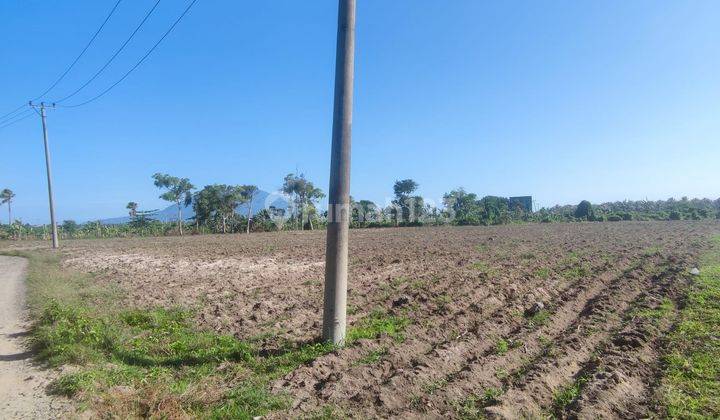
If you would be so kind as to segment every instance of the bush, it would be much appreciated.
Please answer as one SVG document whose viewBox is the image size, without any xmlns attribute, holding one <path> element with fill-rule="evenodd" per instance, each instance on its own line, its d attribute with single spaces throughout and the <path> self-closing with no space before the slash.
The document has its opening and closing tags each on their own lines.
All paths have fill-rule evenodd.
<svg viewBox="0 0 720 420">
<path fill-rule="evenodd" d="M 627 221 L 633 220 L 633 217 L 631 213 L 625 212 L 626 213 L 622 213 L 621 218 L 622 216 L 622 220 Z"/>
<path fill-rule="evenodd" d="M 669 219 L 672 220 L 680 220 L 682 219 L 681 214 L 677 211 L 672 211 L 669 215 Z"/>
<path fill-rule="evenodd" d="M 613 214 L 613 215 L 608 216 L 608 221 L 614 222 L 618 222 L 623 220 L 623 218 L 621 216 Z"/>
</svg>

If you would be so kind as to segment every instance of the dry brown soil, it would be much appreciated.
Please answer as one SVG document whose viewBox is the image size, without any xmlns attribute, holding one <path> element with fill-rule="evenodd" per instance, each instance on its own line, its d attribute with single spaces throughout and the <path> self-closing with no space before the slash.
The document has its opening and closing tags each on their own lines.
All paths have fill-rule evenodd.
<svg viewBox="0 0 720 420">
<path fill-rule="evenodd" d="M 719 222 L 638 222 L 517 225 L 494 227 L 467 227 L 355 230 L 351 231 L 349 304 L 351 325 L 377 308 L 411 319 L 403 340 L 381 337 L 326 355 L 278 380 L 273 390 L 292 394 L 294 406 L 277 417 L 296 416 L 330 404 L 356 417 L 455 417 L 476 412 L 510 418 L 550 415 L 574 418 L 620 417 L 639 418 L 657 412 L 657 383 L 662 334 L 672 327 L 672 319 L 640 316 L 678 302 L 688 281 L 687 270 L 695 265 L 710 236 L 720 232 Z M 128 305 L 178 305 L 197 309 L 198 322 L 204 327 L 245 338 L 267 334 L 297 341 L 313 340 L 320 331 L 324 248 L 324 232 L 248 234 L 171 238 L 65 241 L 63 251 L 63 265 L 97 274 L 98 280 L 126 288 Z M 570 405 L 559 405 L 555 396 L 572 384 L 582 384 L 578 398 Z M 543 302 L 546 311 L 532 319 L 523 313 L 536 302 Z M 379 360 L 368 362 L 367 356 L 374 351 Z M 272 337 L 265 344 L 273 347 Z"/>
</svg>

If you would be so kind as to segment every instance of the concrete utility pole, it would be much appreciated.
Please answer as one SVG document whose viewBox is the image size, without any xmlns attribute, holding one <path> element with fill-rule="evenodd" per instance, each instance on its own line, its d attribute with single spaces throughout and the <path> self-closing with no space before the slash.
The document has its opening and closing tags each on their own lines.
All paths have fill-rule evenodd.
<svg viewBox="0 0 720 420">
<path fill-rule="evenodd" d="M 51 164 L 46 122 L 46 104 L 42 101 L 38 107 L 31 102 L 28 104 L 34 108 L 39 108 L 41 117 L 43 130 L 44 146 L 46 165 L 47 179 L 49 202 L 52 236 L 52 243 L 53 249 L 59 248 L 59 243 L 57 227 L 55 218 L 54 199 L 52 187 Z M 56 104 L 52 104 L 51 107 L 54 108 Z"/>
<path fill-rule="evenodd" d="M 346 330 L 346 316 L 348 261 L 348 245 L 350 205 L 349 195 L 350 185 L 351 136 L 354 70 L 355 18 L 356 0 L 339 0 L 339 6 L 334 105 L 328 215 L 324 299 L 323 330 L 323 340 L 340 345 L 344 343 Z"/>
</svg>

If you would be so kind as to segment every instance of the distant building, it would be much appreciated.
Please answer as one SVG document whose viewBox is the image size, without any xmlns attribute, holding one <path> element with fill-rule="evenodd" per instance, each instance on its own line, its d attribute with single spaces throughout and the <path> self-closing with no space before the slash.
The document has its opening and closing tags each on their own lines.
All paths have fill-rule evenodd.
<svg viewBox="0 0 720 420">
<path fill-rule="evenodd" d="M 533 211 L 532 206 L 532 196 L 520 196 L 516 197 L 509 197 L 509 201 L 510 209 L 513 210 L 518 207 L 522 208 L 526 212 L 530 213 Z"/>
</svg>

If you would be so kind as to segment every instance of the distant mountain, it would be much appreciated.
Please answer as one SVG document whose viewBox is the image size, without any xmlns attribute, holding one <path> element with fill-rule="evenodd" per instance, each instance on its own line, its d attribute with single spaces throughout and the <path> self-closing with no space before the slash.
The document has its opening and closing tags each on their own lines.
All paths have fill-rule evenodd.
<svg viewBox="0 0 720 420">
<path fill-rule="evenodd" d="M 254 215 L 263 210 L 273 206 L 280 209 L 288 209 L 288 204 L 287 199 L 281 195 L 260 190 L 253 201 L 252 206 L 252 214 Z M 157 212 L 153 219 L 165 222 L 173 221 L 177 220 L 177 205 L 173 204 Z M 100 222 L 105 225 L 122 224 L 128 223 L 131 219 L 128 215 L 123 217 L 118 217 L 105 219 L 101 219 Z M 183 208 L 182 212 L 184 221 L 194 219 L 195 213 L 191 205 Z M 248 211 L 248 204 L 246 203 L 236 207 L 236 212 L 241 215 L 246 216 Z"/>
</svg>

